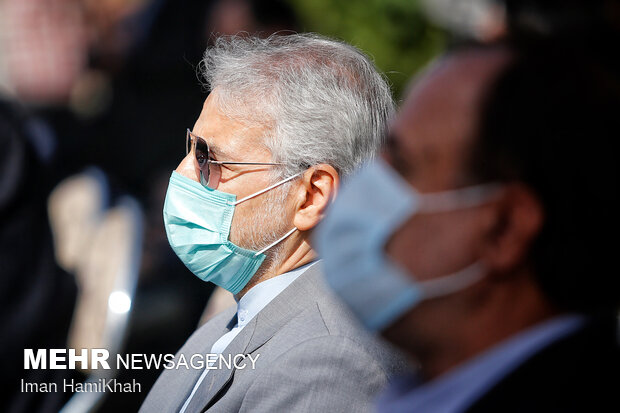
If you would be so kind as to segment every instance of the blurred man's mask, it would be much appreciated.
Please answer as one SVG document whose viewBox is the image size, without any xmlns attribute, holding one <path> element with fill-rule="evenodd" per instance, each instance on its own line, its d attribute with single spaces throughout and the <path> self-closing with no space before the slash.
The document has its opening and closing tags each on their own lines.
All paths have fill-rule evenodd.
<svg viewBox="0 0 620 413">
<path fill-rule="evenodd" d="M 323 223 L 319 226 L 316 237 L 316 244 L 323 259 L 327 282 L 370 331 L 382 331 L 407 312 L 424 300 L 447 295 L 465 288 L 483 277 L 485 272 L 480 263 L 476 262 L 456 272 L 424 281 L 416 281 L 415 274 L 409 274 L 385 254 L 386 243 L 400 226 L 417 214 L 444 212 L 473 207 L 483 204 L 498 194 L 501 189 L 499 184 L 486 184 L 446 191 L 424 194 L 419 193 L 383 160 L 377 160 L 365 166 L 346 183 Z"/>
</svg>

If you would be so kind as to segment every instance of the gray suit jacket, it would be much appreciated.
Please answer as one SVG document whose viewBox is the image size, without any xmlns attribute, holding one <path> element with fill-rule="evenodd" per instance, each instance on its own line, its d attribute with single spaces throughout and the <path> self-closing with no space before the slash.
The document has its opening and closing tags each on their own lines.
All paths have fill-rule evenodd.
<svg viewBox="0 0 620 413">
<path fill-rule="evenodd" d="M 406 369 L 406 363 L 402 357 L 366 332 L 326 286 L 318 264 L 311 267 L 274 299 L 248 323 L 222 354 L 251 354 L 253 358 L 259 355 L 254 369 L 223 368 L 209 372 L 190 403 L 187 412 L 309 412 L 355 412 L 371 410 L 373 397 L 384 387 L 391 376 Z M 142 405 L 140 412 L 178 412 L 192 390 L 202 371 L 182 368 L 163 371 Z M 185 354 L 188 360 L 191 354 L 208 354 L 213 344 L 232 327 L 229 323 L 236 313 L 236 307 L 231 307 L 215 317 L 195 332 L 176 355 Z"/>
</svg>

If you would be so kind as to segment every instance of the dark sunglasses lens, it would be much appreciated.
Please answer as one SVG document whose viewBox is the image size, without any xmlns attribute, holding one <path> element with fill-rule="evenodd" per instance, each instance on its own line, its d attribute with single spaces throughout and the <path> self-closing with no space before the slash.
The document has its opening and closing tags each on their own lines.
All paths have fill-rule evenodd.
<svg viewBox="0 0 620 413">
<path fill-rule="evenodd" d="M 209 173 L 208 186 L 213 189 L 217 188 L 221 175 L 221 169 L 220 165 L 215 164 L 211 163 L 210 165 L 209 163 Z"/>
<path fill-rule="evenodd" d="M 209 151 L 208 146 L 205 141 L 200 138 L 196 138 L 197 141 L 196 146 L 196 152 L 195 154 L 197 163 L 201 171 L 204 181 L 206 179 L 207 185 L 210 180 L 210 166 L 207 161 L 209 157 Z"/>
<path fill-rule="evenodd" d="M 215 165 L 208 162 L 209 156 L 209 148 L 207 143 L 201 138 L 193 135 L 188 131 L 186 137 L 186 154 L 190 154 L 195 140 L 195 157 L 197 164 L 201 171 L 201 181 L 203 184 L 213 188 L 219 182 L 220 170 L 219 165 Z"/>
<path fill-rule="evenodd" d="M 202 169 L 206 167 L 209 154 L 208 150 L 208 146 L 202 139 L 198 138 L 195 139 L 197 139 L 195 156 L 199 166 Z"/>
</svg>

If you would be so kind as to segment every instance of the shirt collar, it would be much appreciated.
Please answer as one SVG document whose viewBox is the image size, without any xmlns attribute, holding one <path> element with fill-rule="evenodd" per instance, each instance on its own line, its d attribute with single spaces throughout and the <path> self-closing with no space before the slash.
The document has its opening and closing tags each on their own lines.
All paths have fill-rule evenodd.
<svg viewBox="0 0 620 413">
<path fill-rule="evenodd" d="M 307 264 L 280 275 L 274 277 L 265 281 L 261 282 L 250 289 L 237 303 L 237 327 L 243 327 L 271 301 L 303 273 L 318 261 L 314 261 Z"/>
</svg>

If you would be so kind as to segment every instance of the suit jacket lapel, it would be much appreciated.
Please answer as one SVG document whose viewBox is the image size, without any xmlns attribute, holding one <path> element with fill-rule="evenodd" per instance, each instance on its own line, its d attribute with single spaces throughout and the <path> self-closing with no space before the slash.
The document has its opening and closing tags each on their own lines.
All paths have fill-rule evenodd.
<svg viewBox="0 0 620 413">
<path fill-rule="evenodd" d="M 257 323 L 255 332 L 246 350 L 249 355 L 267 342 L 280 330 L 299 313 L 305 309 L 314 301 L 317 296 L 317 278 L 323 277 L 318 264 L 314 264 L 301 275 L 290 285 L 269 303 L 255 318 Z"/>
<path fill-rule="evenodd" d="M 189 363 L 192 355 L 197 354 L 205 354 L 209 353 L 212 346 L 219 338 L 231 329 L 230 322 L 233 319 L 236 312 L 236 305 L 225 310 L 215 319 L 210 321 L 203 327 L 207 328 L 203 337 L 194 344 L 183 348 L 177 356 L 183 355 L 187 363 Z M 182 392 L 171 392 L 171 394 L 178 394 L 179 399 L 177 403 L 179 407 L 183 405 L 201 375 L 203 370 L 190 368 L 186 374 L 175 376 L 181 378 L 182 382 L 178 383 L 178 388 L 185 390 Z M 163 372 L 166 374 L 175 370 L 173 370 Z"/>
<path fill-rule="evenodd" d="M 222 354 L 226 361 L 238 354 L 249 354 L 255 351 L 264 344 L 279 331 L 282 327 L 310 304 L 317 295 L 317 278 L 323 277 L 318 265 L 317 263 L 309 268 L 296 280 L 276 297 L 250 321 L 228 346 Z M 219 394 L 233 378 L 235 368 L 232 364 L 230 368 L 214 369 L 208 373 L 188 406 L 187 412 L 204 411 L 219 399 Z"/>
</svg>

